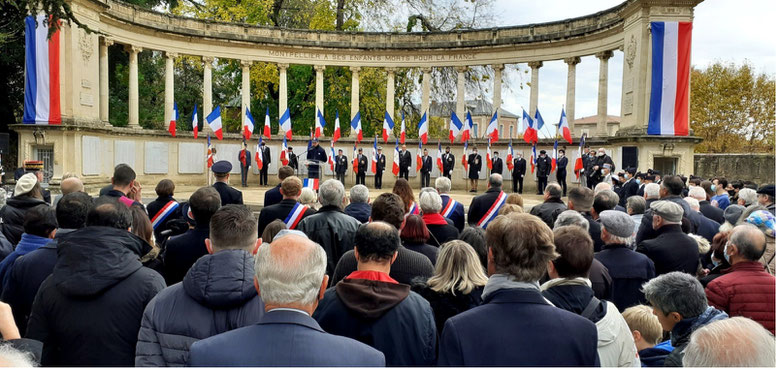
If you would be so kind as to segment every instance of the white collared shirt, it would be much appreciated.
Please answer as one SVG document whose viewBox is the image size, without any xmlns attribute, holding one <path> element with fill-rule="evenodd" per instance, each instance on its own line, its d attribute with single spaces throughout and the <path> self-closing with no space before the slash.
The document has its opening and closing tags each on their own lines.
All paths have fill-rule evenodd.
<svg viewBox="0 0 778 370">
<path fill-rule="evenodd" d="M 303 314 L 307 316 L 311 316 L 306 312 L 298 309 L 290 308 L 286 308 L 283 307 L 279 308 L 275 308 L 268 311 L 266 312 L 281 311 L 286 311 L 297 312 Z"/>
</svg>

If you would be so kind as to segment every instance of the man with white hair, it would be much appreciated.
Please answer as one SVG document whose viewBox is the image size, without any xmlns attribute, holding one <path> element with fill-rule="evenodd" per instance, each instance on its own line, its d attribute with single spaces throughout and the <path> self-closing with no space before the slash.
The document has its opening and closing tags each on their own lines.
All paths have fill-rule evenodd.
<svg viewBox="0 0 778 370">
<path fill-rule="evenodd" d="M 349 192 L 349 197 L 350 203 L 345 207 L 344 212 L 348 215 L 353 217 L 362 223 L 367 223 L 371 213 L 371 208 L 369 194 L 369 189 L 364 185 L 359 184 L 352 187 Z"/>
<path fill-rule="evenodd" d="M 753 204 L 757 204 L 757 195 L 756 190 L 748 188 L 742 188 L 738 193 L 738 197 L 737 204 L 747 207 Z"/>
<path fill-rule="evenodd" d="M 650 208 L 651 203 L 655 201 L 660 199 L 660 185 L 655 183 L 649 183 L 644 186 L 644 191 L 643 195 L 646 201 L 646 209 Z"/>
<path fill-rule="evenodd" d="M 264 243 L 259 247 L 254 268 L 254 285 L 265 304 L 265 313 L 257 324 L 228 332 L 196 342 L 191 347 L 189 365 L 201 367 L 242 366 L 264 367 L 277 366 L 314 366 L 337 367 L 353 366 L 366 367 L 385 366 L 384 354 L 354 340 L 326 333 L 311 316 L 325 292 L 329 277 L 325 274 L 326 254 L 320 246 L 304 237 L 297 235 L 287 235 L 274 240 L 271 244 Z"/>
<path fill-rule="evenodd" d="M 435 181 L 435 188 L 440 196 L 441 197 L 442 207 L 440 212 L 442 216 L 452 221 L 459 232 L 463 231 L 464 225 L 464 208 L 463 204 L 455 200 L 448 194 L 451 189 L 451 180 L 446 177 L 438 177 Z"/>
<path fill-rule="evenodd" d="M 492 174 L 488 179 L 489 189 L 483 194 L 474 198 L 471 202 L 467 216 L 468 224 L 475 227 L 480 227 L 485 229 L 488 225 L 497 215 L 500 209 L 505 203 L 507 196 L 502 190 L 502 176 L 499 174 Z"/>
<path fill-rule="evenodd" d="M 567 205 L 561 200 L 563 191 L 562 187 L 556 183 L 551 183 L 546 186 L 544 192 L 543 203 L 536 205 L 531 209 L 530 214 L 539 217 L 552 229 L 555 220 L 559 213 L 567 209 Z"/>
<path fill-rule="evenodd" d="M 425 188 L 420 192 L 419 199 L 419 204 L 422 214 L 422 218 L 430 234 L 429 240 L 427 240 L 427 244 L 438 247 L 449 241 L 454 240 L 458 238 L 459 232 L 451 220 L 446 219 L 440 214 L 442 207 L 442 199 L 435 189 L 429 188 Z"/>
<path fill-rule="evenodd" d="M 709 219 L 703 215 L 700 211 L 700 205 L 698 200 L 691 197 L 687 197 L 683 199 L 690 206 L 691 210 L 699 215 L 700 224 L 696 234 L 701 236 L 707 240 L 707 241 L 712 243 L 714 236 L 718 233 L 719 225 L 716 221 Z"/>
<path fill-rule="evenodd" d="M 321 245 L 327 255 L 327 274 L 332 276 L 338 261 L 342 255 L 353 248 L 354 237 L 361 224 L 357 219 L 346 214 L 342 210 L 346 201 L 344 185 L 335 179 L 328 179 L 319 186 L 319 201 L 322 206 L 316 213 L 302 220 L 298 225 L 297 229 L 303 232 L 313 241 Z"/>
<path fill-rule="evenodd" d="M 716 222 L 720 225 L 724 223 L 724 211 L 716 206 L 713 206 L 707 198 L 707 193 L 706 195 L 705 189 L 699 186 L 691 186 L 689 189 L 688 196 L 695 199 L 699 202 L 700 207 L 700 211 L 702 215 Z"/>
<path fill-rule="evenodd" d="M 743 317 L 733 317 L 708 324 L 693 333 L 687 346 L 682 361 L 684 367 L 703 367 L 707 368 L 722 367 L 755 367 L 774 368 L 776 364 L 775 357 L 775 337 L 754 321 Z"/>
<path fill-rule="evenodd" d="M 658 235 L 656 238 L 642 241 L 638 245 L 636 251 L 645 254 L 654 262 L 656 274 L 659 275 L 674 271 L 681 271 L 695 276 L 699 262 L 699 252 L 697 242 L 692 238 L 684 233 L 681 228 L 681 223 L 683 216 L 683 209 L 677 203 L 662 200 L 652 203 L 651 208 L 652 226 Z"/>
</svg>

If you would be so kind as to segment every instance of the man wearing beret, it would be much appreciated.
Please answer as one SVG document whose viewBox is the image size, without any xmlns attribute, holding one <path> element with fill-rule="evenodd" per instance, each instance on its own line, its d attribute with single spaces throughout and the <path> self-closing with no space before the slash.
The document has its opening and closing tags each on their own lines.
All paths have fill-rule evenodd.
<svg viewBox="0 0 778 370">
<path fill-rule="evenodd" d="M 699 252 L 697 242 L 682 231 L 681 226 L 684 211 L 681 206 L 671 201 L 662 200 L 651 203 L 652 227 L 658 235 L 653 239 L 642 241 L 638 246 L 636 251 L 647 255 L 654 263 L 657 275 L 675 271 L 685 272 L 692 275 L 696 274 L 699 261 Z"/>
<path fill-rule="evenodd" d="M 243 204 L 242 192 L 229 186 L 230 171 L 232 170 L 232 164 L 228 161 L 222 160 L 216 162 L 211 168 L 214 174 L 215 180 L 213 186 L 220 195 L 222 206 L 229 204 Z"/>
<path fill-rule="evenodd" d="M 29 160 L 24 162 L 24 169 L 25 173 L 32 173 L 37 176 L 38 183 L 43 183 L 44 178 L 43 173 L 43 169 L 44 165 L 43 161 L 37 160 Z M 50 191 L 41 187 L 41 192 L 43 199 L 47 204 L 51 204 L 51 196 Z"/>
<path fill-rule="evenodd" d="M 655 271 L 654 264 L 646 255 L 632 251 L 630 243 L 634 233 L 634 222 L 628 214 L 620 211 L 607 210 L 600 213 L 601 233 L 601 238 L 605 244 L 600 252 L 596 253 L 594 257 L 606 267 L 612 280 L 613 303 L 622 311 L 629 307 L 646 302 L 640 288 L 644 283 L 655 277 Z"/>
<path fill-rule="evenodd" d="M 762 187 L 757 190 L 758 198 L 758 203 L 766 207 L 768 211 L 774 215 L 776 214 L 775 203 L 775 184 L 769 184 Z"/>
</svg>

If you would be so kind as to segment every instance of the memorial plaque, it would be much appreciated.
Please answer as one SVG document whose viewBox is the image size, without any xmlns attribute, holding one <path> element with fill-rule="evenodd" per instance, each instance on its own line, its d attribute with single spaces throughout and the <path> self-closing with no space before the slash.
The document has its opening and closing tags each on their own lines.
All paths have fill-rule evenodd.
<svg viewBox="0 0 778 370">
<path fill-rule="evenodd" d="M 135 167 L 135 141 L 124 141 L 116 140 L 114 143 L 114 167 L 119 164 L 124 163 L 137 170 Z"/>
<path fill-rule="evenodd" d="M 149 174 L 168 174 L 168 163 L 169 147 L 168 143 L 162 142 L 145 142 L 144 164 L 144 173 Z"/>
<path fill-rule="evenodd" d="M 101 144 L 100 138 L 95 136 L 82 136 L 82 169 L 83 175 L 99 175 L 101 171 L 101 163 L 103 157 L 100 152 Z"/>
<path fill-rule="evenodd" d="M 216 157 L 216 161 L 225 160 L 229 161 L 233 166 L 231 174 L 240 174 L 240 169 L 239 152 L 242 148 L 242 144 L 231 144 L 217 143 L 212 145 L 217 149 Z"/>
<path fill-rule="evenodd" d="M 198 143 L 179 143 L 178 158 L 178 172 L 181 174 L 201 174 L 205 172 L 206 147 L 204 143 Z"/>
</svg>

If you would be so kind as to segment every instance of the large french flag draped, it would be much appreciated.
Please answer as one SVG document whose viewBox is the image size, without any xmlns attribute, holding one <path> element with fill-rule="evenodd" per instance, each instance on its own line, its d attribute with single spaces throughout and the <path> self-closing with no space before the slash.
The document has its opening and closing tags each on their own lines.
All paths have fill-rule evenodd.
<svg viewBox="0 0 778 370">
<path fill-rule="evenodd" d="M 443 155 L 441 143 L 440 142 L 438 143 L 437 160 L 436 158 L 438 168 L 441 174 L 443 173 L 444 169 L 443 164 L 443 160 L 442 155 Z"/>
<path fill-rule="evenodd" d="M 585 147 L 585 141 L 586 135 L 584 132 L 581 137 L 581 138 L 578 149 L 578 156 L 575 163 L 574 168 L 574 172 L 576 176 L 577 180 L 578 179 L 581 173 L 584 168 L 582 159 L 584 147 Z"/>
<path fill-rule="evenodd" d="M 358 173 L 358 160 L 359 162 L 358 154 L 357 143 L 355 142 L 353 149 L 353 161 L 352 159 L 353 169 L 354 173 Z"/>
<path fill-rule="evenodd" d="M 210 113 L 206 118 L 206 120 L 209 125 L 214 132 L 218 140 L 223 140 L 222 123 L 221 114 L 220 110 L 220 106 L 217 106 L 215 110 Z"/>
<path fill-rule="evenodd" d="M 287 156 L 287 152 L 288 148 L 286 136 L 284 136 L 283 139 L 281 148 L 280 153 L 280 162 L 285 166 L 289 163 L 289 159 Z"/>
<path fill-rule="evenodd" d="M 647 134 L 652 135 L 662 135 L 689 136 L 689 112 L 690 68 L 692 22 L 651 22 L 650 26 L 652 41 L 651 89 L 648 125 Z"/>
<path fill-rule="evenodd" d="M 427 144 L 428 138 L 428 126 L 429 128 L 427 117 L 427 113 L 425 112 L 420 120 L 419 124 L 418 125 L 418 132 L 421 143 L 426 144 Z"/>
<path fill-rule="evenodd" d="M 361 142 L 363 138 L 363 134 L 361 122 L 361 116 L 360 112 L 357 112 L 351 122 L 351 127 L 354 133 L 355 132 L 356 132 L 357 140 L 357 142 Z"/>
<path fill-rule="evenodd" d="M 497 111 L 495 111 L 487 127 L 485 135 L 488 141 L 493 142 L 497 142 L 499 138 L 499 134 L 497 118 Z"/>
<path fill-rule="evenodd" d="M 506 158 L 506 164 L 509 171 L 512 171 L 514 167 L 513 163 L 514 153 L 512 145 L 512 138 L 509 142 L 507 155 Z"/>
<path fill-rule="evenodd" d="M 27 16 L 25 20 L 25 85 L 23 123 L 28 124 L 61 124 L 60 85 L 60 33 L 56 30 L 49 39 L 48 32 L 49 28 L 46 21 L 47 16 L 42 14 L 35 16 Z"/>
<path fill-rule="evenodd" d="M 463 153 L 462 160 L 462 164 L 466 172 L 468 169 L 468 163 L 467 152 L 468 142 L 466 141 L 463 146 Z"/>
<path fill-rule="evenodd" d="M 334 140 L 331 140 L 331 152 L 329 158 L 328 157 L 328 162 L 330 166 L 331 171 L 334 171 L 335 160 L 336 156 L 334 148 Z"/>
<path fill-rule="evenodd" d="M 422 162 L 422 154 L 423 152 L 422 143 L 420 140 L 419 145 L 419 147 L 417 153 L 417 157 L 416 155 L 417 162 L 416 171 L 418 172 L 421 168 L 423 163 Z"/>
<path fill-rule="evenodd" d="M 284 137 L 288 140 L 292 140 L 292 124 L 290 111 L 288 107 L 284 112 L 280 118 L 279 123 L 280 131 L 284 132 Z"/>
<path fill-rule="evenodd" d="M 260 133 L 259 138 L 256 146 L 255 153 L 255 166 L 256 166 L 258 170 L 262 170 L 264 165 L 262 158 L 261 147 L 262 140 L 262 136 Z"/>
<path fill-rule="evenodd" d="M 325 125 L 326 127 L 326 122 L 320 110 L 317 107 L 316 118 L 315 127 L 314 138 L 319 138 L 323 133 Z"/>
<path fill-rule="evenodd" d="M 452 111 L 450 124 L 449 135 L 450 142 L 453 143 L 456 138 L 459 134 L 462 129 L 462 125 L 463 125 L 461 121 L 458 117 L 455 112 Z"/>
<path fill-rule="evenodd" d="M 386 110 L 383 123 L 382 136 L 382 137 L 385 143 L 387 143 L 389 137 L 389 133 L 393 130 L 394 126 L 394 122 L 390 115 Z"/>
<path fill-rule="evenodd" d="M 489 170 L 491 170 L 493 165 L 492 166 L 491 147 L 491 140 L 487 140 L 486 157 L 486 165 Z"/>
</svg>

